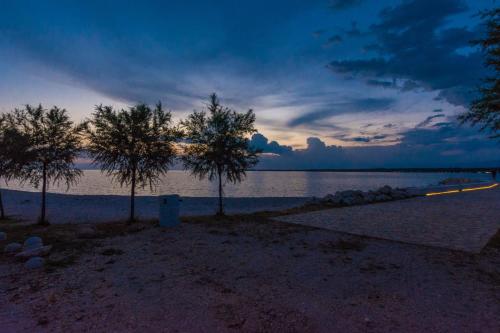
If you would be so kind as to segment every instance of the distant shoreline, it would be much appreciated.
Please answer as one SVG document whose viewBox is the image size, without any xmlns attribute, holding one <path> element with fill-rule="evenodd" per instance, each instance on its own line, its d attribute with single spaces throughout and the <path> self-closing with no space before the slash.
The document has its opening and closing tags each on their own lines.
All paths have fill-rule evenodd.
<svg viewBox="0 0 500 333">
<path fill-rule="evenodd" d="M 500 170 L 500 166 L 496 167 L 489 167 L 467 168 L 366 168 L 358 169 L 354 168 L 350 169 L 250 169 L 246 171 L 259 172 L 340 172 L 390 172 L 413 173 L 481 173 L 490 172 L 493 170 Z M 99 170 L 101 169 L 85 166 L 80 169 L 84 171 L 89 170 Z M 171 169 L 170 171 L 190 171 L 183 169 Z"/>
<path fill-rule="evenodd" d="M 377 168 L 355 169 L 253 169 L 248 171 L 260 171 L 287 172 L 400 172 L 413 173 L 417 172 L 428 173 L 479 173 L 490 172 L 493 170 L 500 170 L 500 167 L 493 167 L 489 168 Z"/>
</svg>

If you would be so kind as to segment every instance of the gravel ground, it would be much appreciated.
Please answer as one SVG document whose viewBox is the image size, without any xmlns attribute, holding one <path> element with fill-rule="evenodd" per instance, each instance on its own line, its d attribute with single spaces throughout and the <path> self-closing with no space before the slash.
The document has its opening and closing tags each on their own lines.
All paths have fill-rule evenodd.
<svg viewBox="0 0 500 333">
<path fill-rule="evenodd" d="M 286 216 L 277 218 L 281 221 L 317 227 L 359 235 L 363 235 L 404 242 L 460 250 L 477 253 L 481 250 L 500 227 L 500 188 L 455 194 L 425 197 L 368 205 L 339 208 Z"/>
<path fill-rule="evenodd" d="M 287 224 L 256 216 L 241 216 L 218 221 L 189 218 L 175 230 L 156 227 L 135 228 L 119 236 L 71 241 L 64 246 L 57 245 L 48 259 L 57 262 L 46 270 L 28 271 L 10 257 L 0 254 L 0 331 L 7 332 L 311 332 L 498 332 L 500 328 L 500 246 L 489 246 L 479 254 L 473 254 L 355 236 L 298 225 Z M 73 225 L 30 230 L 37 233 L 45 230 L 44 238 L 57 242 L 78 232 L 69 228 L 64 235 L 59 228 L 81 227 Z M 63 259 L 73 252 L 67 249 L 72 243 L 86 241 L 89 245 L 74 261 Z"/>
<path fill-rule="evenodd" d="M 97 195 L 74 195 L 49 193 L 47 197 L 47 215 L 50 222 L 55 224 L 66 223 L 97 223 L 128 219 L 129 205 L 129 198 L 125 196 Z M 250 213 L 260 211 L 282 210 L 303 205 L 309 198 L 289 197 L 261 197 L 259 198 L 224 198 L 226 212 L 231 214 L 240 213 Z M 13 218 L 34 222 L 40 214 L 40 193 L 9 190 L 2 190 L 6 213 Z M 218 199 L 213 197 L 183 197 L 180 214 L 184 216 L 197 216 L 214 214 L 218 206 Z M 158 219 L 158 196 L 138 196 L 136 200 L 136 211 L 139 219 Z"/>
</svg>

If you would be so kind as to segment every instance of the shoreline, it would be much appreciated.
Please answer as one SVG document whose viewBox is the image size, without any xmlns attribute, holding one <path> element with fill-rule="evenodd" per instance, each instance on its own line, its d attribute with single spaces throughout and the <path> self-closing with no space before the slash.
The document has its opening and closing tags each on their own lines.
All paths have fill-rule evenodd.
<svg viewBox="0 0 500 333">
<path fill-rule="evenodd" d="M 128 217 L 129 202 L 130 198 L 126 196 L 116 195 L 84 195 L 47 193 L 47 215 L 50 222 L 55 224 L 96 223 L 114 222 L 124 220 Z M 311 199 L 306 197 L 229 197 L 224 199 L 225 209 L 228 214 L 235 214 L 254 213 L 264 211 L 279 211 L 301 206 Z M 39 192 L 32 192 L 2 189 L 4 203 L 6 214 L 12 218 L 31 222 L 35 222 L 39 213 L 41 196 Z M 218 197 L 182 197 L 180 216 L 202 216 L 216 214 Z M 136 201 L 136 212 L 137 218 L 146 220 L 157 219 L 159 213 L 158 196 L 137 196 Z"/>
<path fill-rule="evenodd" d="M 93 223 L 102 223 L 120 221 L 126 219 L 129 207 L 129 197 L 122 195 L 100 195 L 78 194 L 47 193 L 47 210 L 49 221 L 54 224 Z M 310 202 L 314 197 L 224 197 L 225 210 L 229 214 L 244 214 L 271 211 L 281 211 L 300 207 Z M 27 222 L 35 222 L 38 216 L 41 197 L 40 192 L 23 191 L 7 189 L 1 189 L 3 196 L 5 209 L 8 216 Z M 218 197 L 181 197 L 180 217 L 193 216 L 202 216 L 215 214 L 217 207 Z M 137 218 L 146 220 L 157 219 L 159 215 L 159 206 L 158 201 L 160 196 L 136 196 L 136 210 Z M 460 191 L 465 188 L 496 183 L 490 182 L 419 187 L 407 188 L 410 193 L 417 196 L 422 196 L 430 192 L 456 190 Z"/>
<path fill-rule="evenodd" d="M 493 170 L 500 170 L 500 166 L 496 167 L 460 168 L 378 168 L 356 169 L 263 169 L 247 170 L 254 172 L 328 172 L 339 173 L 346 172 L 344 173 L 359 172 L 372 172 L 389 173 L 393 172 L 398 173 L 489 173 Z"/>
</svg>

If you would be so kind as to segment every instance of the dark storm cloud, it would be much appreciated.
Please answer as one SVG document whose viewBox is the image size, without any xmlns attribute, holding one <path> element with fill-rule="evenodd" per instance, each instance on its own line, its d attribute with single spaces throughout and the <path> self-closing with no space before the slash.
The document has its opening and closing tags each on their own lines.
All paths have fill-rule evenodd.
<svg viewBox="0 0 500 333">
<path fill-rule="evenodd" d="M 292 119 L 288 124 L 289 126 L 294 127 L 304 125 L 310 125 L 320 120 L 332 117 L 332 116 L 342 114 L 356 112 L 369 112 L 386 110 L 394 104 L 395 100 L 391 98 L 362 98 L 349 101 L 349 102 L 333 104 L 326 106 L 322 109 L 310 112 Z"/>
<path fill-rule="evenodd" d="M 447 125 L 429 128 L 417 127 L 404 133 L 401 144 L 409 147 L 422 146 L 446 148 L 446 150 L 459 149 L 468 152 L 483 148 L 492 147 L 496 147 L 497 150 L 500 150 L 500 146 L 497 142 L 490 140 L 485 142 L 485 136 L 481 134 L 478 134 L 477 128 L 463 127 L 455 122 L 448 122 L 440 124 L 445 124 Z"/>
<path fill-rule="evenodd" d="M 285 154 L 271 156 L 263 156 L 257 168 L 286 169 L 343 168 L 414 167 L 475 167 L 498 166 L 500 162 L 500 145 L 496 142 L 486 139 L 484 135 L 479 135 L 476 128 L 462 127 L 453 121 L 442 126 L 429 128 L 415 128 L 401 134 L 401 141 L 394 145 L 387 146 L 343 147 L 327 144 L 317 137 L 307 138 L 307 148 L 289 151 Z M 370 138 L 361 137 L 352 139 L 357 142 L 372 142 L 375 137 L 382 141 L 389 137 L 381 134 Z M 345 141 L 349 140 L 346 135 L 337 135 Z"/>
<path fill-rule="evenodd" d="M 255 149 L 257 149 L 265 153 L 284 154 L 288 153 L 292 151 L 292 147 L 288 146 L 281 145 L 274 141 L 269 142 L 268 138 L 263 135 L 259 133 L 255 133 L 252 137 L 250 141 L 250 146 Z"/>
<path fill-rule="evenodd" d="M 319 38 L 320 37 L 328 31 L 325 29 L 320 29 L 315 31 L 311 34 L 316 38 Z"/>
<path fill-rule="evenodd" d="M 362 33 L 358 28 L 357 23 L 358 22 L 354 21 L 352 22 L 351 23 L 351 28 L 345 32 L 348 37 L 358 37 L 362 35 Z"/>
<path fill-rule="evenodd" d="M 437 115 L 430 116 L 428 117 L 423 121 L 416 125 L 416 128 L 425 127 L 431 123 L 434 119 L 439 118 L 445 117 L 445 115 L 443 114 L 435 114 Z"/>
<path fill-rule="evenodd" d="M 232 89 L 231 94 L 235 99 L 249 99 L 269 91 L 278 75 L 274 74 L 285 53 L 280 51 L 281 43 L 287 46 L 289 35 L 280 33 L 281 27 L 300 14 L 318 5 L 320 0 L 311 2 L 278 0 L 271 3 L 266 1 L 240 2 L 224 0 L 215 5 L 205 1 L 145 1 L 141 2 L 87 1 L 80 2 L 19 0 L 3 2 L 0 12 L 0 55 L 10 56 L 11 60 L 33 64 L 31 68 L 63 78 L 75 85 L 85 87 L 118 100 L 129 102 L 154 102 L 161 98 L 172 108 L 186 108 L 215 90 Z M 239 89 L 238 85 L 253 84 L 256 80 L 265 84 L 254 84 L 254 89 Z M 267 10 L 262 10 L 264 3 Z"/>
<path fill-rule="evenodd" d="M 376 86 L 386 88 L 391 88 L 395 87 L 395 83 L 393 81 L 389 81 L 372 79 L 369 79 L 365 82 L 369 85 L 372 86 Z"/>
<path fill-rule="evenodd" d="M 343 40 L 343 38 L 339 35 L 335 35 L 327 39 L 326 43 L 324 45 L 325 47 L 329 47 L 335 44 L 338 44 L 342 42 Z"/>
<path fill-rule="evenodd" d="M 411 80 L 408 80 L 404 82 L 401 88 L 401 92 L 402 90 L 403 92 L 415 90 L 421 87 L 421 85 L 416 82 Z"/>
<path fill-rule="evenodd" d="M 437 127 L 446 127 L 451 126 L 454 124 L 450 122 L 439 122 L 435 124 L 432 126 Z"/>
<path fill-rule="evenodd" d="M 330 0 L 330 8 L 334 9 L 335 10 L 342 10 L 354 7 L 364 2 L 364 0 Z"/>
<path fill-rule="evenodd" d="M 337 73 L 362 76 L 372 80 L 399 78 L 407 80 L 413 84 L 402 89 L 407 90 L 419 87 L 431 90 L 441 90 L 440 98 L 444 99 L 453 104 L 466 105 L 471 98 L 471 92 L 485 73 L 482 56 L 478 51 L 471 50 L 467 53 L 461 53 L 460 49 L 470 47 L 470 41 L 478 37 L 478 29 L 465 26 L 449 28 L 445 27 L 450 16 L 467 12 L 467 7 L 464 1 L 458 0 L 413 0 L 403 2 L 397 6 L 385 8 L 379 15 L 380 22 L 371 26 L 371 31 L 375 38 L 375 43 L 367 45 L 364 49 L 377 53 L 373 58 L 338 60 L 330 62 L 330 68 Z"/>
<path fill-rule="evenodd" d="M 341 139 L 342 141 L 347 142 L 367 143 L 374 142 L 379 142 L 389 137 L 388 135 L 382 134 L 378 134 L 380 135 L 366 136 L 362 136 L 349 138 L 345 137 Z"/>
</svg>

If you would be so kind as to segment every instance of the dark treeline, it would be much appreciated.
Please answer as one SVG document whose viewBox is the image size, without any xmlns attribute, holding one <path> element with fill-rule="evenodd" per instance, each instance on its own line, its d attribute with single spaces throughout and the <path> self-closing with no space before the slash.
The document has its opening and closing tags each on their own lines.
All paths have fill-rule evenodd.
<svg viewBox="0 0 500 333">
<path fill-rule="evenodd" d="M 255 116 L 252 110 L 242 114 L 221 105 L 216 95 L 212 94 L 207 105 L 207 111 L 195 112 L 178 124 L 173 124 L 170 112 L 164 110 L 160 102 L 154 108 L 142 103 L 125 109 L 117 110 L 110 106 L 97 105 L 91 116 L 80 124 L 74 124 L 69 117 L 67 111 L 55 106 L 47 110 L 40 105 L 35 107 L 29 105 L 0 115 L 0 177 L 6 182 L 15 179 L 41 189 L 41 202 L 39 223 L 45 225 L 49 223 L 46 217 L 46 194 L 50 185 L 64 183 L 68 188 L 79 181 L 82 172 L 75 164 L 76 159 L 84 153 L 92 158 L 92 163 L 122 186 L 130 186 L 130 209 L 129 222 L 135 221 L 135 194 L 137 187 L 155 187 L 170 168 L 176 158 L 181 160 L 185 168 L 191 171 L 194 176 L 219 182 L 219 201 L 218 214 L 224 214 L 222 197 L 224 182 L 236 183 L 243 181 L 247 170 L 257 163 L 257 151 L 251 147 L 248 135 L 255 132 Z M 0 191 L 0 218 L 5 218 L 5 212 Z"/>
</svg>

